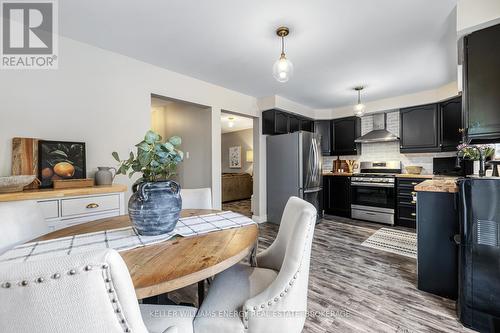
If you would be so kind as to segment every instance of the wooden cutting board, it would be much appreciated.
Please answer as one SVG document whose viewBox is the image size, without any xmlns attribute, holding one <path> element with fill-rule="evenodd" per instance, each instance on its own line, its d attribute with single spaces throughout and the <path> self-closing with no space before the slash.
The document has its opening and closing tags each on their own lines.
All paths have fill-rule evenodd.
<svg viewBox="0 0 500 333">
<path fill-rule="evenodd" d="M 21 138 L 17 137 L 12 139 L 12 175 L 34 175 L 38 177 L 38 139 L 32 138 Z M 38 181 L 34 181 L 33 183 L 25 187 L 25 189 L 34 189 L 38 188 Z"/>
</svg>

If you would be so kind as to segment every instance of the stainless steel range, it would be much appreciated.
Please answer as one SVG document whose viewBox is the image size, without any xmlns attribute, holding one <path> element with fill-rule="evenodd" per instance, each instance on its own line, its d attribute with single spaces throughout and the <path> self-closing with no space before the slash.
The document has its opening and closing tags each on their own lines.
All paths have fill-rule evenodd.
<svg viewBox="0 0 500 333">
<path fill-rule="evenodd" d="M 395 184 L 395 175 L 401 173 L 401 162 L 397 161 L 390 161 L 388 162 L 361 162 L 360 167 L 360 173 L 354 174 L 351 178 L 352 197 L 351 208 L 351 215 L 353 219 L 358 219 L 393 225 L 394 221 L 396 195 Z"/>
</svg>

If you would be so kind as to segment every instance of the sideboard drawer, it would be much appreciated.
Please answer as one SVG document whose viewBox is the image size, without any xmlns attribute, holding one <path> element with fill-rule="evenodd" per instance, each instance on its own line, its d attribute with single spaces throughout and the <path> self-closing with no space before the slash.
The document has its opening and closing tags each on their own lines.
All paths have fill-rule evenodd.
<svg viewBox="0 0 500 333">
<path fill-rule="evenodd" d="M 120 208 L 120 199 L 119 195 L 107 195 L 103 196 L 86 197 L 82 198 L 68 199 L 61 200 L 62 204 L 62 217 L 72 216 L 86 214 L 91 214 L 104 211 L 112 210 L 116 210 Z"/>
<path fill-rule="evenodd" d="M 41 211 L 44 218 L 45 219 L 51 219 L 58 218 L 59 216 L 59 201 L 57 200 L 51 200 L 49 201 L 42 201 L 38 202 L 38 206 L 39 206 Z"/>
</svg>

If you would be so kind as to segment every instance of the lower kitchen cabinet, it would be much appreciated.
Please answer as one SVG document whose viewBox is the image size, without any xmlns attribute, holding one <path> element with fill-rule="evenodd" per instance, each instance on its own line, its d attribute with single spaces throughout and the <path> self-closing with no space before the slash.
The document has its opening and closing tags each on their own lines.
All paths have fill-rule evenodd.
<svg viewBox="0 0 500 333">
<path fill-rule="evenodd" d="M 323 176 L 323 191 L 324 207 L 325 213 L 350 218 L 351 216 L 351 186 L 350 184 L 351 180 L 349 176 Z"/>
<path fill-rule="evenodd" d="M 416 228 L 416 201 L 415 199 L 416 193 L 414 189 L 415 186 L 424 180 L 420 178 L 397 178 L 396 183 L 396 191 L 397 195 L 396 200 L 396 220 L 395 225 L 400 226 L 412 228 Z"/>
<path fill-rule="evenodd" d="M 418 276 L 417 283 L 418 289 L 451 299 L 457 299 L 458 283 L 458 247 L 453 237 L 459 233 L 459 222 L 457 204 L 457 193 L 429 192 L 418 192 L 417 199 L 417 268 Z"/>
</svg>

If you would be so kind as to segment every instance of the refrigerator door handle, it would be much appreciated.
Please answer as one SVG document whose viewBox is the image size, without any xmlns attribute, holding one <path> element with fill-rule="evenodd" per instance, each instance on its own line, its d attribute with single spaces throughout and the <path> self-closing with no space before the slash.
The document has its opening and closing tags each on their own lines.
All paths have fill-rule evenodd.
<svg viewBox="0 0 500 333">
<path fill-rule="evenodd" d="M 301 192 L 305 194 L 314 193 L 321 191 L 323 189 L 320 187 L 316 187 L 318 188 L 314 188 L 305 190 L 301 190 Z"/>
</svg>

